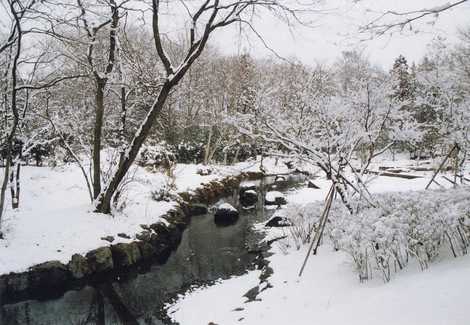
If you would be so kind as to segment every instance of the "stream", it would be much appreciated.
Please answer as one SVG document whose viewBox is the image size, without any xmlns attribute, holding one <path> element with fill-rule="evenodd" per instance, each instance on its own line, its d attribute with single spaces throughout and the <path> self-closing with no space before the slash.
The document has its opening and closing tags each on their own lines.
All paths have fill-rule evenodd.
<svg viewBox="0 0 470 325">
<path fill-rule="evenodd" d="M 221 199 L 220 202 L 228 202 L 240 211 L 240 217 L 235 224 L 225 227 L 215 226 L 213 213 L 192 217 L 190 224 L 184 232 L 181 242 L 177 249 L 164 265 L 151 265 L 144 270 L 130 272 L 124 276 L 77 290 L 68 291 L 59 299 L 42 301 L 32 300 L 1 306 L 0 325 L 81 325 L 96 324 L 100 325 L 129 324 L 168 325 L 173 324 L 167 314 L 164 306 L 178 295 L 195 286 L 209 284 L 218 279 L 242 274 L 256 267 L 256 260 L 260 257 L 257 249 L 264 236 L 253 229 L 253 224 L 266 221 L 271 217 L 275 210 L 264 207 L 264 198 L 267 190 L 274 190 L 284 192 L 303 185 L 304 177 L 292 174 L 281 181 L 277 181 L 272 177 L 267 177 L 259 181 L 250 181 L 257 186 L 258 202 L 255 208 L 247 210 L 240 207 L 238 190 L 228 197 Z"/>
</svg>

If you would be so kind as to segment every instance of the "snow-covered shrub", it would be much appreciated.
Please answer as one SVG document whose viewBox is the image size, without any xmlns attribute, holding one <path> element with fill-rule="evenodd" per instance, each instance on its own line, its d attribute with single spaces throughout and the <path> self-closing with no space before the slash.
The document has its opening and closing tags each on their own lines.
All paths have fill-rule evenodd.
<svg viewBox="0 0 470 325">
<path fill-rule="evenodd" d="M 172 147 L 172 150 L 175 154 L 176 158 L 179 163 L 200 163 L 203 161 L 204 153 L 204 149 L 205 143 L 201 142 L 194 141 L 194 142 L 183 141 Z"/>
<path fill-rule="evenodd" d="M 152 198 L 153 200 L 158 201 L 162 201 L 169 202 L 174 199 L 175 196 L 174 189 L 172 186 L 165 184 L 165 185 L 151 192 Z"/>
<path fill-rule="evenodd" d="M 171 146 L 164 142 L 156 144 L 143 145 L 138 157 L 137 156 L 136 163 L 139 165 L 145 167 L 153 167 L 158 168 L 167 165 L 176 161 L 176 156 L 172 150 Z"/>
<path fill-rule="evenodd" d="M 37 166 L 42 166 L 45 159 L 48 158 L 54 154 L 54 148 L 52 144 L 54 142 L 50 139 L 45 139 L 43 142 L 37 141 L 38 142 L 32 141 L 29 142 L 20 138 L 14 138 L 12 145 L 12 151 L 11 153 L 13 157 L 21 157 L 21 161 L 28 166 L 32 161 Z M 7 144 L 0 144 L 0 166 L 4 166 L 7 155 Z"/>
<path fill-rule="evenodd" d="M 216 159 L 220 161 L 226 160 L 228 162 L 245 161 L 252 157 L 256 157 L 256 155 L 260 153 L 260 151 L 256 144 L 248 143 L 241 143 L 239 140 L 234 143 L 223 144 L 223 150 L 216 154 Z"/>
<path fill-rule="evenodd" d="M 351 214 L 341 203 L 337 202 L 333 205 L 324 235 L 330 239 L 335 249 L 345 251 L 351 256 L 360 280 L 370 279 L 377 271 L 385 281 L 389 281 L 393 273 L 407 266 L 410 260 L 414 260 L 418 262 L 422 269 L 426 268 L 439 254 L 446 251 L 451 253 L 455 256 L 466 254 L 470 240 L 470 195 L 468 186 L 456 189 L 432 191 L 381 194 L 376 197 L 377 207 L 372 207 L 364 202 L 354 202 L 355 213 Z M 305 228 L 308 219 L 313 224 L 318 223 L 318 217 L 322 207 L 322 203 L 308 204 L 303 208 L 288 212 L 289 217 L 296 226 Z M 291 231 L 291 235 L 301 240 L 303 236 Z"/>
<path fill-rule="evenodd" d="M 310 238 L 314 233 L 314 231 L 318 226 L 321 213 L 321 207 L 316 204 L 309 204 L 305 205 L 295 204 L 288 204 L 285 208 L 278 211 L 274 216 L 288 217 L 290 226 L 285 229 L 288 233 L 290 241 L 284 243 L 288 246 L 293 246 L 298 250 L 304 245 L 310 242 L 311 238 Z"/>
<path fill-rule="evenodd" d="M 175 171 L 177 162 L 176 157 L 172 150 L 170 145 L 166 144 L 164 141 L 156 145 L 145 145 L 141 151 L 137 161 L 138 165 L 145 167 L 149 167 L 162 173 L 165 177 L 164 184 L 159 188 L 152 192 L 152 198 L 157 201 L 170 201 L 175 197 L 176 179 Z"/>
<path fill-rule="evenodd" d="M 374 269 L 379 270 L 386 281 L 390 280 L 391 273 L 406 266 L 411 258 L 417 260 L 423 269 L 441 253 L 443 247 L 449 248 L 454 256 L 466 254 L 467 250 L 469 234 L 464 227 L 462 219 L 468 218 L 470 198 L 467 187 L 453 190 L 382 194 L 378 196 L 379 207 L 373 208 L 366 206 L 359 206 L 357 212 L 353 215 L 340 206 L 332 211 L 331 220 L 327 230 L 335 244 L 338 248 L 347 252 L 352 256 L 361 279 L 370 277 Z"/>
<path fill-rule="evenodd" d="M 196 172 L 196 173 L 201 176 L 207 176 L 212 174 L 213 173 L 213 169 L 211 167 L 205 166 L 201 166 L 200 168 L 199 166 Z"/>
</svg>

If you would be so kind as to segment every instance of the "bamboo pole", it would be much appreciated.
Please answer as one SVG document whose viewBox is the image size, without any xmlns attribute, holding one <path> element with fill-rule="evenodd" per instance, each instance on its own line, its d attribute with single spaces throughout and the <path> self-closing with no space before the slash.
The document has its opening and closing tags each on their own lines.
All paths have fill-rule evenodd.
<svg viewBox="0 0 470 325">
<path fill-rule="evenodd" d="M 335 192 L 335 184 L 332 184 L 328 193 L 326 197 L 326 203 L 322 215 L 320 219 L 320 227 L 315 234 L 315 236 L 310 245 L 307 253 L 302 265 L 299 273 L 299 277 L 301 277 L 306 265 L 309 258 L 315 245 L 314 255 L 317 250 L 319 241 L 327 220 L 332 203 Z"/>
<path fill-rule="evenodd" d="M 425 188 L 426 191 L 430 186 L 434 180 L 435 178 L 443 167 L 446 162 L 455 150 L 458 149 L 458 145 L 456 144 L 454 144 L 454 145 L 439 166 L 440 167 L 436 170 L 431 179 Z"/>
</svg>

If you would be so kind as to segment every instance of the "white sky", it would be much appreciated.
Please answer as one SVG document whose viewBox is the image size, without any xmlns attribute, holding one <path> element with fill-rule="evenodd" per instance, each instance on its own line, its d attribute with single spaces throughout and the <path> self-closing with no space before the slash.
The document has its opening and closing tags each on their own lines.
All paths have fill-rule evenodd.
<svg viewBox="0 0 470 325">
<path fill-rule="evenodd" d="M 295 57 L 308 64 L 313 64 L 317 62 L 333 62 L 344 50 L 353 49 L 363 49 L 373 63 L 389 68 L 398 55 L 403 54 L 411 62 L 420 60 L 426 51 L 427 44 L 437 35 L 445 37 L 450 41 L 456 41 L 456 32 L 458 28 L 470 27 L 470 1 L 442 14 L 433 27 L 428 24 L 429 19 L 422 20 L 418 23 L 413 24 L 414 30 L 421 30 L 419 34 L 409 35 L 403 35 L 396 33 L 391 37 L 384 37 L 370 41 L 358 41 L 357 28 L 373 19 L 386 10 L 404 11 L 435 7 L 455 0 L 323 0 L 323 6 L 318 8 L 328 10 L 329 14 L 317 15 L 311 15 L 307 18 L 315 21 L 316 28 L 309 28 L 297 26 L 292 31 L 283 23 L 269 16 L 257 17 L 256 28 L 268 45 L 283 57 L 290 58 Z M 213 35 L 211 43 L 217 47 L 224 54 L 234 54 L 247 51 L 255 57 L 273 56 L 251 32 L 248 40 L 245 33 L 241 38 L 236 26 L 232 26 L 227 29 L 218 31 Z M 186 30 L 179 23 L 187 17 L 184 12 L 177 11 L 167 17 L 164 28 L 166 33 L 176 35 Z M 2 25 L 3 8 L 0 8 L 0 27 L 6 27 Z M 303 3 L 322 0 L 291 0 Z"/>
<path fill-rule="evenodd" d="M 405 55 L 410 62 L 420 60 L 425 53 L 427 44 L 438 35 L 445 37 L 450 41 L 455 41 L 457 28 L 462 28 L 470 25 L 470 3 L 466 3 L 442 14 L 433 27 L 426 23 L 431 19 L 423 20 L 413 25 L 414 30 L 422 30 L 416 35 L 401 35 L 397 33 L 391 37 L 383 37 L 377 40 L 361 42 L 357 40 L 357 26 L 369 21 L 385 10 L 393 10 L 400 11 L 435 7 L 448 3 L 448 0 L 362 0 L 357 3 L 352 0 L 326 0 L 324 7 L 333 9 L 331 14 L 314 16 L 317 27 L 313 28 L 298 27 L 291 33 L 286 25 L 269 17 L 260 17 L 257 28 L 270 47 L 284 57 L 296 57 L 305 63 L 312 64 L 316 62 L 331 62 L 345 49 L 362 48 L 372 61 L 387 68 L 391 66 L 395 58 L 400 54 Z M 224 53 L 234 53 L 247 51 L 251 54 L 258 57 L 273 55 L 252 35 L 249 40 L 240 37 L 236 28 L 226 31 L 220 31 L 215 35 L 213 43 Z"/>
</svg>

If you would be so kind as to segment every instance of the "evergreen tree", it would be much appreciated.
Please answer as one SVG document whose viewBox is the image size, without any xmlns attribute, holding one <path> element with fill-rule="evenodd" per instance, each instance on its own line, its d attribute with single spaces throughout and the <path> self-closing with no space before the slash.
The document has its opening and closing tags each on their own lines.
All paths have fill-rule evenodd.
<svg viewBox="0 0 470 325">
<path fill-rule="evenodd" d="M 392 69 L 390 73 L 392 81 L 392 86 L 393 92 L 392 97 L 396 100 L 402 103 L 412 101 L 414 98 L 414 93 L 415 89 L 414 85 L 413 76 L 408 65 L 406 58 L 401 54 L 395 61 Z"/>
<path fill-rule="evenodd" d="M 239 64 L 240 68 L 239 85 L 239 92 L 237 100 L 237 111 L 245 114 L 254 109 L 256 99 L 255 80 L 255 65 L 251 57 L 247 54 L 243 54 L 240 58 Z"/>
</svg>

